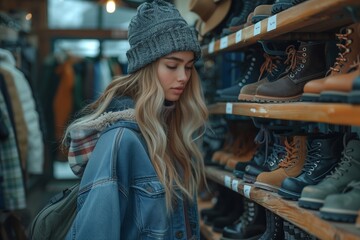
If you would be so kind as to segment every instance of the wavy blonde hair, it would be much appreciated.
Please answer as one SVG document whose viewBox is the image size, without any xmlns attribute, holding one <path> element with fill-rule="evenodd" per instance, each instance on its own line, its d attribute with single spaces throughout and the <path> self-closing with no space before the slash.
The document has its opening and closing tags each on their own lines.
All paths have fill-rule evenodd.
<svg viewBox="0 0 360 240">
<path fill-rule="evenodd" d="M 135 102 L 135 118 L 143 135 L 147 145 L 150 158 L 161 183 L 162 183 L 165 189 L 166 204 L 168 210 L 172 210 L 172 202 L 175 196 L 182 198 L 182 195 L 193 201 L 197 193 L 198 187 L 201 182 L 205 181 L 204 164 L 198 141 L 203 133 L 208 114 L 201 89 L 200 81 L 197 72 L 193 66 L 190 79 L 184 91 L 179 100 L 175 102 L 175 110 L 170 113 L 165 120 L 163 114 L 165 95 L 157 75 L 158 60 L 148 65 L 135 73 L 117 78 L 113 80 L 98 100 L 85 108 L 86 115 L 72 123 L 67 130 L 65 136 L 72 129 L 96 118 L 104 112 L 114 97 L 123 96 L 130 96 Z M 176 189 L 180 189 L 179 193 Z"/>
</svg>

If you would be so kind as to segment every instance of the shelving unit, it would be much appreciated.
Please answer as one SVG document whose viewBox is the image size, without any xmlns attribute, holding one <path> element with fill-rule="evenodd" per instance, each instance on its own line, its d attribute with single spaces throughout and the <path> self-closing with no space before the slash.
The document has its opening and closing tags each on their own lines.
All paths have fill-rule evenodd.
<svg viewBox="0 0 360 240">
<path fill-rule="evenodd" d="M 355 20 L 360 21 L 359 11 L 360 5 L 360 0 L 328 0 L 324 1 L 308 0 L 293 7 L 229 35 L 212 41 L 202 47 L 203 58 L 208 58 L 227 51 L 241 50 L 262 40 L 316 40 L 333 39 L 340 28 L 352 24 Z M 206 166 L 207 178 L 212 180 L 241 194 L 273 212 L 279 216 L 320 239 L 360 239 L 360 215 L 355 224 L 349 224 L 324 220 L 319 216 L 319 212 L 298 207 L 297 202 L 284 199 L 276 193 L 260 189 L 237 178 L 231 173 L 213 166 Z M 354 105 L 342 103 L 325 103 L 303 102 L 281 103 L 220 102 L 219 102 L 208 106 L 210 114 L 234 115 L 260 118 L 310 122 L 333 124 L 351 126 L 360 126 L 360 105 Z M 215 237 L 209 227 L 202 225 L 201 232 L 210 240 L 221 239 Z M 352 15 L 355 11 L 358 15 Z"/>
<path fill-rule="evenodd" d="M 255 43 L 260 40 L 288 38 L 292 36 L 299 40 L 303 35 L 307 38 L 316 38 L 322 33 L 351 23 L 352 19 L 350 14 L 345 8 L 349 6 L 360 6 L 360 1 L 356 0 L 328 0 L 324 1 L 310 0 L 304 2 L 261 21 L 222 38 L 203 46 L 202 51 L 204 57 L 218 53 L 222 51 L 228 51 L 245 47 Z M 302 34 L 304 33 L 316 33 L 312 34 Z M 301 34 L 294 35 L 296 32 Z"/>
<path fill-rule="evenodd" d="M 289 221 L 320 239 L 328 239 L 345 240 L 360 239 L 360 229 L 356 228 L 355 224 L 337 223 L 324 220 L 320 218 L 317 211 L 311 211 L 297 206 L 297 202 L 284 199 L 276 193 L 267 191 L 254 187 L 253 184 L 246 183 L 241 179 L 236 178 L 232 173 L 213 167 L 207 167 L 206 170 L 207 177 L 222 185 L 231 189 L 254 201 L 275 213 L 279 216 Z"/>
</svg>

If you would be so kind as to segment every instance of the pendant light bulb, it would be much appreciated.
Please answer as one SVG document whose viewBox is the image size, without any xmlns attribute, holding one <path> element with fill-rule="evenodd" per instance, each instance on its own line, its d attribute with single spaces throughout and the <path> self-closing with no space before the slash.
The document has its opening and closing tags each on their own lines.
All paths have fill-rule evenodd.
<svg viewBox="0 0 360 240">
<path fill-rule="evenodd" d="M 108 0 L 106 3 L 106 10 L 108 13 L 112 13 L 115 12 L 116 8 L 116 5 L 114 0 Z"/>
</svg>

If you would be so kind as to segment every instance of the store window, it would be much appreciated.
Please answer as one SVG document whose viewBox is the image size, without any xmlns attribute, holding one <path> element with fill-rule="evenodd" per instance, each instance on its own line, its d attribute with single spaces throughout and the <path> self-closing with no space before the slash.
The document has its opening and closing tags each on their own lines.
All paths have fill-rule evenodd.
<svg viewBox="0 0 360 240">
<path fill-rule="evenodd" d="M 93 1 L 65 0 L 48 0 L 48 24 L 50 29 L 117 29 L 126 30 L 130 20 L 136 13 L 136 8 L 122 7 L 117 6 L 113 13 L 107 13 L 105 4 L 99 4 L 99 2 Z"/>
<path fill-rule="evenodd" d="M 84 1 L 70 0 L 48 0 L 48 25 L 49 29 L 94 29 L 98 28 L 98 21 L 99 17 L 98 4 L 95 2 Z"/>
</svg>

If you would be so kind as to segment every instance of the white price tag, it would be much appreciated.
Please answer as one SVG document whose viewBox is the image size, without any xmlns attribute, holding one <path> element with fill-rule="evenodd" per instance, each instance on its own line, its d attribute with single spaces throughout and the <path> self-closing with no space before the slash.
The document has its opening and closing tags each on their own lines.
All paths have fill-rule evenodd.
<svg viewBox="0 0 360 240">
<path fill-rule="evenodd" d="M 237 43 L 241 41 L 242 37 L 242 30 L 240 30 L 236 32 L 235 43 Z"/>
<path fill-rule="evenodd" d="M 250 198 L 251 186 L 247 185 L 244 185 L 244 190 L 243 188 L 244 194 L 244 196 L 248 198 Z"/>
<path fill-rule="evenodd" d="M 238 187 L 239 181 L 235 179 L 232 181 L 231 188 L 232 190 L 236 192 L 238 192 Z"/>
<path fill-rule="evenodd" d="M 220 40 L 220 49 L 223 49 L 228 47 L 228 36 L 224 36 L 226 37 L 222 37 Z"/>
<path fill-rule="evenodd" d="M 226 114 L 232 114 L 232 111 L 233 107 L 232 103 L 226 103 Z"/>
<path fill-rule="evenodd" d="M 261 33 L 261 22 L 262 21 L 258 22 L 254 25 L 254 36 L 255 36 Z"/>
<path fill-rule="evenodd" d="M 224 185 L 229 188 L 231 188 L 231 177 L 227 176 L 225 176 L 224 179 Z"/>
<path fill-rule="evenodd" d="M 208 49 L 208 53 L 213 53 L 214 51 L 215 41 L 211 41 L 209 44 Z"/>
<path fill-rule="evenodd" d="M 267 30 L 268 32 L 276 29 L 277 23 L 277 15 L 275 15 L 268 18 Z"/>
</svg>

